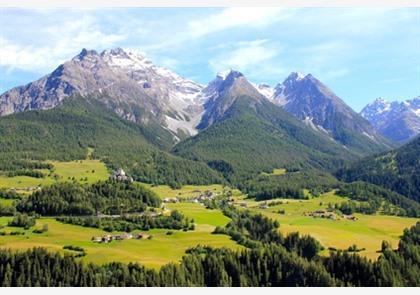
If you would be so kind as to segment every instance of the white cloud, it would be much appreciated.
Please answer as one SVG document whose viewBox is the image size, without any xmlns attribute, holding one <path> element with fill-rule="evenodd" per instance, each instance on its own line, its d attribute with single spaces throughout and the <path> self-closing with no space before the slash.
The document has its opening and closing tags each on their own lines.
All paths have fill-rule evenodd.
<svg viewBox="0 0 420 295">
<path fill-rule="evenodd" d="M 173 58 L 156 58 L 156 63 L 160 66 L 168 68 L 172 70 L 176 69 L 179 65 L 180 64 L 178 60 Z"/>
<path fill-rule="evenodd" d="M 189 33 L 192 37 L 201 37 L 208 34 L 240 26 L 249 27 L 262 27 L 289 16 L 292 11 L 289 9 L 287 13 L 283 9 L 272 7 L 234 7 L 230 8 L 227 8 L 218 13 L 209 16 L 203 19 L 192 21 L 188 23 Z"/>
<path fill-rule="evenodd" d="M 103 32 L 92 17 L 84 17 L 82 18 L 65 22 L 59 25 L 53 25 L 43 28 L 43 38 L 45 43 L 36 45 L 13 42 L 4 38 L 0 38 L 0 65 L 7 67 L 9 71 L 15 68 L 22 69 L 27 71 L 42 72 L 52 69 L 61 63 L 69 59 L 69 56 L 75 55 L 83 48 L 95 49 L 102 48 L 107 48 L 115 45 L 126 38 L 126 34 L 107 34 Z"/>
<path fill-rule="evenodd" d="M 281 47 L 277 45 L 277 46 L 264 39 L 258 39 L 251 41 L 244 41 L 233 44 L 229 44 L 224 47 L 221 53 L 220 53 L 209 61 L 209 66 L 213 72 L 220 72 L 230 68 L 249 73 L 250 78 L 255 78 L 260 79 L 263 77 L 267 77 L 271 75 L 283 74 L 284 70 L 280 66 L 280 61 L 273 62 L 281 51 Z"/>
<path fill-rule="evenodd" d="M 333 80 L 337 78 L 344 77 L 350 73 L 349 65 L 358 53 L 358 50 L 353 43 L 343 40 L 335 40 L 333 41 L 328 41 L 299 47 L 294 49 L 296 54 L 297 58 L 288 63 L 289 70 L 295 70 L 297 65 L 293 62 L 299 63 L 299 69 L 306 73 L 311 73 L 325 80 Z"/>
</svg>

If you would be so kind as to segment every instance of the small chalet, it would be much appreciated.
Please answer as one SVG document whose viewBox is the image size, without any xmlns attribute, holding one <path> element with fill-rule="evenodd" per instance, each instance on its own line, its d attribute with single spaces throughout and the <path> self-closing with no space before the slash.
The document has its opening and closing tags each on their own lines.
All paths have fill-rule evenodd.
<svg viewBox="0 0 420 295">
<path fill-rule="evenodd" d="M 120 168 L 115 171 L 114 171 L 110 177 L 111 180 L 122 181 L 124 181 L 133 182 L 133 178 L 126 175 L 125 171 L 121 168 Z"/>
</svg>

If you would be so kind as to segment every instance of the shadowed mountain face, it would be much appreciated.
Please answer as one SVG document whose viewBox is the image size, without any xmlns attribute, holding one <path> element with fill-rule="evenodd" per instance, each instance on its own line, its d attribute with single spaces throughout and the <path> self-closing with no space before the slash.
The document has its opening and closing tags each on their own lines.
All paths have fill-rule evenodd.
<svg viewBox="0 0 420 295">
<path fill-rule="evenodd" d="M 81 53 L 69 61 L 61 65 L 51 73 L 38 80 L 24 86 L 13 88 L 0 96 L 0 115 L 4 115 L 34 109 L 48 109 L 57 106 L 66 98 L 76 94 L 94 96 L 103 101 L 106 105 L 123 118 L 133 122 L 146 123 L 153 121 L 158 123 L 175 133 L 179 131 L 188 134 L 195 134 L 194 119 L 201 111 L 200 92 L 203 87 L 199 84 L 183 78 L 163 68 L 154 65 L 142 55 L 118 48 L 100 53 L 93 50 L 83 49 Z"/>
<path fill-rule="evenodd" d="M 313 76 L 311 74 L 305 75 L 298 73 L 291 73 L 284 82 L 276 86 L 270 99 L 276 104 L 284 108 L 289 113 L 303 121 L 313 129 L 327 134 L 336 141 L 344 145 L 348 148 L 356 150 L 361 154 L 383 150 L 389 147 L 389 143 L 382 136 L 377 133 L 368 121 L 355 112 L 338 97 L 326 86 Z"/>
<path fill-rule="evenodd" d="M 365 118 L 384 136 L 396 142 L 404 142 L 416 136 L 420 133 L 420 96 L 411 100 L 407 100 L 402 102 L 390 102 L 380 98 L 369 104 L 359 113 Z"/>
</svg>

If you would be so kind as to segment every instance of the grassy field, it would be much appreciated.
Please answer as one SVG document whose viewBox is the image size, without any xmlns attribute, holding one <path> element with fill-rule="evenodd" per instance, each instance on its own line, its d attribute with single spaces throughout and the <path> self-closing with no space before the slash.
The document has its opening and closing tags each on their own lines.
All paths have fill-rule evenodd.
<svg viewBox="0 0 420 295">
<path fill-rule="evenodd" d="M 194 219 L 195 223 L 212 227 L 213 229 L 217 226 L 224 226 L 228 223 L 230 219 L 224 215 L 220 210 L 212 210 L 206 209 L 203 205 L 196 203 L 172 203 L 164 205 L 171 210 L 177 210 L 181 212 L 188 217 Z"/>
<path fill-rule="evenodd" d="M 106 167 L 104 163 L 98 160 L 79 160 L 81 161 L 61 162 L 51 162 L 54 167 L 54 174 L 57 174 L 59 176 L 59 180 L 70 180 L 74 177 L 77 181 L 88 183 L 94 183 L 98 181 L 108 179 L 109 175 Z"/>
<path fill-rule="evenodd" d="M 58 181 L 69 181 L 73 178 L 82 183 L 93 183 L 101 180 L 105 180 L 108 178 L 109 174 L 104 163 L 98 160 L 80 160 L 78 161 L 65 162 L 51 161 L 47 161 L 55 167 L 50 171 L 45 169 L 39 170 L 49 176 L 43 178 L 39 178 L 24 176 L 8 177 L 0 174 L 0 188 L 6 188 L 10 189 L 13 188 L 22 193 L 29 193 L 33 187 L 50 185 Z"/>
<path fill-rule="evenodd" d="M 267 176 L 278 175 L 282 175 L 286 173 L 287 172 L 286 169 L 282 168 L 278 168 L 280 169 L 272 169 L 274 170 L 270 173 L 263 172 L 260 174 Z"/>
<path fill-rule="evenodd" d="M 223 192 L 223 186 L 218 184 L 210 185 L 186 185 L 179 189 L 173 189 L 166 185 L 153 186 L 149 184 L 143 183 L 142 184 L 149 188 L 156 193 L 161 198 L 172 198 L 176 197 L 181 198 L 185 198 L 197 196 L 201 194 L 206 191 L 211 191 L 215 193 L 219 193 Z"/>
<path fill-rule="evenodd" d="M 403 232 L 403 230 L 415 224 L 418 219 L 414 218 L 407 218 L 392 216 L 355 214 L 358 220 L 352 221 L 341 218 L 340 220 L 335 220 L 320 218 L 315 218 L 308 216 L 304 216 L 303 213 L 320 209 L 326 209 L 329 203 L 340 203 L 346 199 L 336 195 L 332 191 L 319 197 L 308 200 L 278 199 L 269 201 L 281 201 L 284 203 L 265 209 L 258 208 L 261 202 L 256 202 L 252 200 L 238 200 L 239 203 L 247 203 L 249 209 L 263 214 L 268 217 L 280 221 L 280 231 L 285 234 L 298 231 L 303 234 L 308 234 L 319 240 L 325 248 L 332 247 L 339 249 L 346 249 L 354 243 L 360 248 L 365 248 L 367 249 L 358 253 L 372 259 L 378 258 L 379 253 L 377 252 L 380 248 L 383 240 L 389 241 L 394 248 L 398 246 L 399 237 Z M 284 209 L 286 214 L 281 214 L 277 213 L 279 209 Z M 328 249 L 323 252 L 328 254 Z"/>
<path fill-rule="evenodd" d="M 175 231 L 170 235 L 166 234 L 168 230 L 158 229 L 151 230 L 147 233 L 153 235 L 152 239 L 116 241 L 109 244 L 99 244 L 91 242 L 92 236 L 98 236 L 106 234 L 103 230 L 59 223 L 55 219 L 47 218 L 38 219 L 36 226 L 28 230 L 17 228 L 8 227 L 7 223 L 10 217 L 0 217 L 0 230 L 9 234 L 0 237 L 0 247 L 16 249 L 25 249 L 35 247 L 44 247 L 52 251 L 70 252 L 61 248 L 65 245 L 71 245 L 83 247 L 88 254 L 79 260 L 101 264 L 114 261 L 125 262 L 138 262 L 149 267 L 157 268 L 169 262 L 179 261 L 187 249 L 199 245 L 206 245 L 218 247 L 241 248 L 230 237 L 222 235 L 212 235 L 211 233 L 216 226 L 224 226 L 230 220 L 219 211 L 206 209 L 203 205 L 195 203 L 179 203 L 175 204 L 167 204 L 167 209 L 180 211 L 187 216 L 194 219 L 196 226 L 194 231 Z M 108 178 L 109 174 L 104 164 L 97 160 L 88 159 L 79 161 L 65 162 L 47 161 L 55 167 L 51 170 L 40 170 L 48 176 L 43 179 L 24 176 L 10 177 L 0 176 L 0 188 L 15 188 L 18 192 L 29 193 L 33 187 L 48 185 L 58 181 L 69 181 L 73 179 L 83 183 L 91 183 Z M 207 190 L 220 194 L 223 190 L 222 185 L 199 186 L 185 186 L 177 190 L 173 190 L 168 186 L 161 186 L 151 187 L 151 185 L 145 184 L 158 194 L 161 198 L 170 197 L 184 198 L 198 195 Z M 36 234 L 32 232 L 34 228 L 41 228 L 44 224 L 48 224 L 48 233 Z M 7 206 L 11 205 L 13 200 L 0 199 L 0 204 Z M 26 235 L 10 235 L 10 231 L 23 231 Z"/>
<path fill-rule="evenodd" d="M 101 230 L 70 225 L 62 224 L 52 219 L 39 219 L 36 226 L 40 227 L 45 223 L 49 225 L 49 232 L 41 234 L 32 233 L 33 229 L 26 231 L 26 236 L 0 236 L 0 247 L 9 247 L 18 249 L 39 246 L 63 252 L 62 247 L 69 244 L 86 248 L 88 255 L 80 259 L 88 262 L 103 263 L 113 261 L 129 262 L 136 261 L 151 267 L 158 267 L 170 261 L 178 261 L 184 254 L 187 248 L 200 244 L 205 244 L 217 247 L 224 246 L 232 248 L 240 247 L 226 236 L 211 234 L 215 227 L 226 225 L 230 220 L 218 210 L 210 210 L 198 203 L 172 203 L 164 205 L 170 210 L 178 210 L 196 222 L 196 230 L 192 232 L 175 231 L 173 235 L 166 235 L 167 230 L 153 230 L 149 232 L 155 237 L 151 240 L 130 240 L 108 244 L 93 244 L 90 240 L 91 236 L 105 234 Z M 325 248 L 332 247 L 339 249 L 346 249 L 353 244 L 367 249 L 359 253 L 373 259 L 377 257 L 382 241 L 387 240 L 396 248 L 400 236 L 405 228 L 412 226 L 418 220 L 414 218 L 404 218 L 392 216 L 354 214 L 359 220 L 353 221 L 343 219 L 334 220 L 304 216 L 304 212 L 314 211 L 318 209 L 326 209 L 329 203 L 339 203 L 347 199 L 336 195 L 332 192 L 325 194 L 318 198 L 312 198 L 305 200 L 281 199 L 282 203 L 265 209 L 260 208 L 261 202 L 249 199 L 238 190 L 232 190 L 235 201 L 238 206 L 246 204 L 247 208 L 265 215 L 280 222 L 280 232 L 285 233 L 297 231 L 303 234 L 309 234 L 319 240 Z M 74 177 L 77 181 L 91 183 L 108 178 L 108 172 L 104 164 L 97 160 L 91 160 L 89 154 L 87 160 L 67 162 L 51 162 L 54 167 L 53 171 L 42 171 L 50 176 L 41 179 L 23 176 L 13 177 L 0 176 L 0 188 L 15 188 L 19 192 L 31 193 L 27 188 L 52 184 L 57 181 L 68 181 Z M 179 189 L 173 189 L 165 185 L 153 186 L 149 184 L 144 184 L 156 193 L 160 198 L 170 198 L 177 197 L 181 199 L 199 195 L 206 191 L 210 191 L 219 194 L 230 189 L 221 185 L 213 185 L 203 186 L 187 185 Z M 285 173 L 285 169 L 274 169 L 269 175 L 280 175 Z M 11 205 L 13 200 L 0 199 L 0 204 L 6 206 Z M 7 225 L 7 218 L 0 218 L 0 224 Z M 12 228 L 6 227 L 0 230 L 12 231 Z M 279 209 L 285 210 L 285 214 L 278 214 Z M 268 202 L 281 200 L 277 199 Z M 327 254 L 328 250 L 323 251 Z"/>
<path fill-rule="evenodd" d="M 91 262 L 99 264 L 115 261 L 126 262 L 138 262 L 149 267 L 157 268 L 169 262 L 178 262 L 185 253 L 185 250 L 196 245 L 208 245 L 216 247 L 227 247 L 235 249 L 242 247 L 233 242 L 228 236 L 211 234 L 213 226 L 202 224 L 198 224 L 195 231 L 173 231 L 173 235 L 167 235 L 167 230 L 157 229 L 146 232 L 154 237 L 150 240 L 146 239 L 140 240 L 135 239 L 120 241 L 114 241 L 108 244 L 100 244 L 91 242 L 91 237 L 106 234 L 101 230 L 60 223 L 53 219 L 46 218 L 38 219 L 35 227 L 28 230 L 24 230 L 20 228 L 6 227 L 7 223 L 10 218 L 0 217 L 0 225 L 6 226 L 0 230 L 8 233 L 14 230 L 24 231 L 25 235 L 14 236 L 8 235 L 4 236 L 0 236 L 0 247 L 16 249 L 25 249 L 35 247 L 44 247 L 52 251 L 58 251 L 62 253 L 66 251 L 61 248 L 65 245 L 71 245 L 83 247 L 86 251 L 87 255 L 81 259 L 86 262 Z M 44 224 L 48 224 L 48 232 L 40 234 L 36 234 L 31 231 L 35 228 L 41 228 Z"/>
<path fill-rule="evenodd" d="M 1 198 L 1 194 L 0 196 L 0 205 L 7 207 L 7 206 L 11 206 L 15 200 L 11 199 L 7 199 Z"/>
</svg>

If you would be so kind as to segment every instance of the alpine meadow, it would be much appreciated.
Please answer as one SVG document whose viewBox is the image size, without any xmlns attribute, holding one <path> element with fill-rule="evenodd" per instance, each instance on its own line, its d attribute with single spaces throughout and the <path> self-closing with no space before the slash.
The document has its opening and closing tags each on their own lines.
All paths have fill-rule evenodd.
<svg viewBox="0 0 420 295">
<path fill-rule="evenodd" d="M 0 217 L 0 287 L 420 287 L 420 92 L 418 46 L 420 34 L 418 8 L 393 9 L 319 8 L 142 8 L 42 9 L 0 8 Z"/>
</svg>

